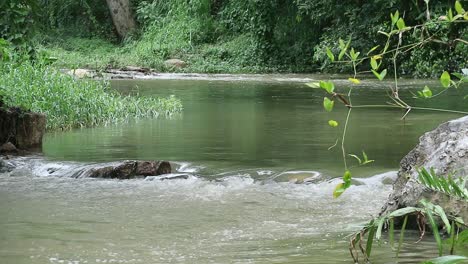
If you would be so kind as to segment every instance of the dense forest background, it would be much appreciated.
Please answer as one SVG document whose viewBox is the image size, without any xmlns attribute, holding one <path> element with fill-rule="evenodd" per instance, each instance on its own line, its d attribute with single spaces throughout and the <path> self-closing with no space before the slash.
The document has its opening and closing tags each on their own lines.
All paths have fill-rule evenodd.
<svg viewBox="0 0 468 264">
<path fill-rule="evenodd" d="M 435 40 L 400 57 L 400 73 L 419 77 L 438 76 L 443 70 L 456 71 L 467 67 L 468 45 L 454 39 L 467 39 L 468 31 L 465 23 L 429 24 L 428 20 L 436 21 L 452 7 L 455 1 L 400 0 L 173 0 L 129 0 L 137 28 L 123 38 L 117 32 L 112 20 L 107 1 L 82 0 L 7 0 L 0 3 L 0 36 L 20 47 L 39 50 L 57 58 L 57 65 L 63 67 L 82 67 L 101 68 L 134 65 L 149 67 L 159 71 L 169 71 L 164 61 L 171 58 L 183 59 L 189 67 L 178 70 L 192 72 L 340 72 L 348 70 L 339 64 L 330 65 L 326 60 L 325 47 L 337 48 L 339 39 L 352 39 L 353 47 L 364 52 L 386 41 L 386 37 L 376 32 L 390 28 L 390 13 L 399 10 L 408 25 L 428 23 L 426 29 Z M 415 31 L 403 40 L 407 43 L 417 41 L 421 32 Z"/>
</svg>

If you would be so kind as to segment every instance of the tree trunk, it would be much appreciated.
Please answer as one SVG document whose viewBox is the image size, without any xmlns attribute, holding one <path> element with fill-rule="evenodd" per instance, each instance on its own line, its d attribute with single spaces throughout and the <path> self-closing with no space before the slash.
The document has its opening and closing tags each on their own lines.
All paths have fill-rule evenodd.
<svg viewBox="0 0 468 264">
<path fill-rule="evenodd" d="M 118 35 L 122 38 L 128 37 L 128 34 L 136 28 L 136 24 L 133 15 L 131 11 L 130 4 L 129 0 L 106 0 L 108 6 L 112 17 L 113 23 L 117 31 Z"/>
</svg>

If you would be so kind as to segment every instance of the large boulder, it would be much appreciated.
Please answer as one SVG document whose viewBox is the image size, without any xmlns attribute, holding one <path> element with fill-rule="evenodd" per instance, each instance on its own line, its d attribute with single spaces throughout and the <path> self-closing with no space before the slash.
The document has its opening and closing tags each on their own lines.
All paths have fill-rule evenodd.
<svg viewBox="0 0 468 264">
<path fill-rule="evenodd" d="M 18 108 L 10 108 L 8 109 L 0 108 L 0 144 L 10 142 L 19 149 L 39 148 L 42 144 L 42 138 L 45 132 L 46 126 L 46 116 L 43 114 L 26 111 L 24 111 Z"/>
<path fill-rule="evenodd" d="M 130 179 L 135 178 L 141 176 L 156 176 L 171 173 L 171 166 L 169 162 L 165 161 L 124 161 L 120 162 L 116 162 L 104 165 L 97 168 L 93 168 L 85 172 L 85 176 L 95 178 L 105 178 L 126 179 Z M 75 176 L 82 176 L 80 172 L 80 175 Z"/>
<path fill-rule="evenodd" d="M 385 214 L 400 208 L 410 206 L 416 206 L 420 200 L 424 198 L 427 200 L 440 205 L 447 213 L 460 216 L 466 222 L 468 222 L 468 202 L 450 198 L 441 193 L 429 190 L 418 182 L 418 169 L 423 167 L 427 169 L 433 168 L 438 175 L 445 176 L 452 174 L 460 176 L 464 176 L 468 175 L 468 115 L 461 118 L 444 123 L 434 130 L 426 133 L 419 139 L 419 144 L 402 159 L 396 182 L 394 183 L 393 190 L 384 206 L 381 214 Z"/>
</svg>

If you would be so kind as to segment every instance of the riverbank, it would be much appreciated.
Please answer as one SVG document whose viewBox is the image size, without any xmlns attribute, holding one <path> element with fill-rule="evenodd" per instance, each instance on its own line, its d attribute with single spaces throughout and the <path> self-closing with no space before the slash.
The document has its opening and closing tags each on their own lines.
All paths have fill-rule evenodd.
<svg viewBox="0 0 468 264">
<path fill-rule="evenodd" d="M 112 91 L 108 82 L 89 80 L 78 80 L 57 70 L 53 67 L 40 63 L 8 61 L 0 65 L 0 97 L 5 107 L 17 107 L 22 109 L 45 114 L 47 118 L 47 129 L 52 130 L 58 129 L 65 130 L 78 127 L 89 127 L 127 121 L 134 118 L 155 118 L 161 116 L 169 116 L 182 110 L 181 102 L 171 95 L 165 98 L 148 98 L 133 96 L 124 96 Z"/>
</svg>

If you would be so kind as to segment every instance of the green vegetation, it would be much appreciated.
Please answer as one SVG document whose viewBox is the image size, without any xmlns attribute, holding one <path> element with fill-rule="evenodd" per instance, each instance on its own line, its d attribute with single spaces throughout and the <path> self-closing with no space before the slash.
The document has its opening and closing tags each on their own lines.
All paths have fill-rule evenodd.
<svg viewBox="0 0 468 264">
<path fill-rule="evenodd" d="M 468 225 L 460 218 L 452 215 L 448 215 L 441 206 L 424 200 L 420 200 L 421 207 L 405 207 L 373 219 L 365 225 L 363 229 L 353 235 L 350 245 L 350 251 L 355 263 L 359 262 L 358 256 L 360 252 L 364 257 L 365 261 L 369 261 L 373 246 L 374 238 L 379 241 L 383 241 L 383 231 L 387 225 L 388 233 L 388 243 L 396 252 L 397 257 L 403 245 L 405 231 L 409 217 L 416 221 L 421 233 L 419 241 L 424 237 L 426 229 L 426 224 L 430 226 L 437 245 L 440 258 L 425 262 L 423 263 L 459 263 L 468 259 L 467 257 L 453 255 L 457 249 L 464 249 L 468 240 Z M 439 192 L 450 197 L 468 203 L 468 190 L 465 185 L 467 181 L 468 177 L 453 178 L 450 176 L 447 178 L 437 175 L 431 170 L 429 173 L 425 168 L 419 169 L 419 183 L 435 192 Z M 403 219 L 397 246 L 394 246 L 395 221 Z M 448 235 L 447 239 L 443 240 L 439 232 L 439 225 L 434 217 L 436 216 L 441 220 L 444 230 Z M 362 247 L 366 234 L 367 238 L 366 247 Z M 451 255 L 442 257 L 444 251 L 448 252 Z"/>
<path fill-rule="evenodd" d="M 413 49 L 398 59 L 400 73 L 419 77 L 436 76 L 443 70 L 459 72 L 461 68 L 467 68 L 466 60 L 460 63 L 468 52 L 466 41 L 468 30 L 464 23 L 436 24 L 441 16 L 447 16 L 446 11 L 456 1 L 415 1 L 393 0 L 354 1 L 322 0 L 289 1 L 271 0 L 258 1 L 250 0 L 227 1 L 223 0 L 174 0 L 170 1 L 152 0 L 147 1 L 130 0 L 138 27 L 134 33 L 120 40 L 115 31 L 109 11 L 104 1 L 93 1 L 21 0 L 23 5 L 30 6 L 28 19 L 34 19 L 37 32 L 33 47 L 45 49 L 50 55 L 58 58 L 57 67 L 90 67 L 98 69 L 128 65 L 151 67 L 158 71 L 207 72 L 219 73 L 264 72 L 347 72 L 349 65 L 328 63 L 324 59 L 326 47 L 336 50 L 340 47 L 332 45 L 340 37 L 351 40 L 356 50 L 368 50 L 385 40 L 385 36 L 375 32 L 389 30 L 388 14 L 399 10 L 407 24 L 419 24 L 426 20 L 426 27 L 416 28 L 404 37 L 403 41 L 418 40 L 423 33 L 432 36 L 424 48 Z M 23 18 L 0 20 L 0 25 L 15 23 L 6 32 L 1 32 L 0 36 L 11 41 L 17 33 L 26 36 Z M 189 63 L 185 69 L 174 69 L 166 66 L 163 62 L 171 58 L 181 59 Z M 6 0 L 2 13 L 13 14 L 8 8 L 18 10 L 19 6 L 7 5 L 19 1 Z M 383 60 L 384 66 L 391 62 Z M 427 9 L 433 10 L 428 16 Z M 358 66 L 358 71 L 366 70 Z"/>
<path fill-rule="evenodd" d="M 347 64 L 352 75 L 349 79 L 350 85 L 343 94 L 335 90 L 335 85 L 329 81 L 322 81 L 306 84 L 312 88 L 322 89 L 327 94 L 323 101 L 323 109 L 328 112 L 334 111 L 335 101 L 344 105 L 347 109 L 346 119 L 342 129 L 342 136 L 332 147 L 336 146 L 340 141 L 344 167 L 344 172 L 341 183 L 336 186 L 333 195 L 337 199 L 342 193 L 351 186 L 351 167 L 347 160 L 348 155 L 355 158 L 360 166 L 372 162 L 363 151 L 363 158 L 353 154 L 348 154 L 346 146 L 346 136 L 351 114 L 354 108 L 373 108 L 378 107 L 399 109 L 403 111 L 402 120 L 413 110 L 437 111 L 458 113 L 468 115 L 468 112 L 448 109 L 423 108 L 413 106 L 407 102 L 408 98 L 400 97 L 398 80 L 402 69 L 406 67 L 401 60 L 410 62 L 415 50 L 431 51 L 431 46 L 434 36 L 443 32 L 443 39 L 450 40 L 450 29 L 457 24 L 465 24 L 468 19 L 468 13 L 459 1 L 455 2 L 453 8 L 449 8 L 445 15 L 438 20 L 432 20 L 428 0 L 425 0 L 426 6 L 425 20 L 421 24 L 411 25 L 401 11 L 390 12 L 389 28 L 377 32 L 386 38 L 385 43 L 363 50 L 350 38 L 346 41 L 341 38 L 336 38 L 335 43 L 324 48 L 324 55 L 332 66 L 338 64 L 340 68 Z M 426 225 L 430 227 L 437 245 L 440 258 L 432 260 L 425 263 L 458 263 L 468 258 L 453 255 L 456 247 L 465 244 L 468 233 L 467 226 L 460 217 L 452 215 L 447 215 L 441 206 L 422 199 L 418 207 L 404 207 L 373 219 L 354 235 L 350 244 L 350 252 L 355 263 L 359 263 L 359 251 L 364 257 L 364 262 L 369 262 L 374 240 L 382 241 L 382 232 L 386 225 L 389 235 L 389 243 L 393 248 L 394 240 L 394 220 L 403 218 L 398 246 L 395 250 L 397 257 L 402 245 L 409 215 L 415 216 L 422 238 L 425 233 Z M 353 86 L 360 83 L 358 77 L 360 69 L 373 74 L 379 81 L 383 81 L 389 73 L 393 76 L 393 82 L 390 88 L 389 98 L 390 102 L 386 104 L 364 105 L 352 105 Z M 449 175 L 445 178 L 423 168 L 419 171 L 419 182 L 430 190 L 444 194 L 450 199 L 456 199 L 468 204 L 468 191 L 466 187 L 466 178 L 455 179 Z M 427 85 L 412 96 L 419 100 L 431 100 L 444 94 L 449 88 L 456 89 L 461 89 L 463 83 L 468 81 L 466 76 L 460 72 L 449 73 L 446 69 L 451 66 L 439 67 L 435 61 L 428 60 L 426 65 L 435 70 L 439 70 L 441 91 L 435 94 Z M 444 245 L 439 230 L 439 218 L 445 231 L 450 236 L 447 243 L 450 247 L 449 256 L 441 257 L 444 253 Z M 466 57 L 458 58 L 454 55 L 458 52 L 455 48 L 444 59 L 460 65 L 466 64 Z M 464 49 L 467 43 L 465 39 L 454 39 L 452 43 L 460 42 Z M 327 123 L 334 128 L 338 126 L 337 121 L 331 120 Z M 368 240 L 364 248 L 363 244 L 365 234 Z"/>
<path fill-rule="evenodd" d="M 103 81 L 83 80 L 76 80 L 72 77 L 62 73 L 53 67 L 48 66 L 46 60 L 38 59 L 34 62 L 14 60 L 15 57 L 23 58 L 15 53 L 9 55 L 7 43 L 0 39 L 0 58 L 4 59 L 0 63 L 0 94 L 3 105 L 7 107 L 17 107 L 47 114 L 47 128 L 52 129 L 69 129 L 75 127 L 85 127 L 125 121 L 134 118 L 149 118 L 161 115 L 170 115 L 181 111 L 182 107 L 180 101 L 173 97 L 165 99 L 151 98 L 142 98 L 135 96 L 122 96 L 110 89 L 108 83 Z"/>
<path fill-rule="evenodd" d="M 110 90 L 107 82 L 88 80 L 76 80 L 72 77 L 61 73 L 52 67 L 27 63 L 17 66 L 11 64 L 1 68 L 0 87 L 3 97 L 3 101 L 6 106 L 19 106 L 33 111 L 45 113 L 47 117 L 47 128 L 52 129 L 67 129 L 75 127 L 85 127 L 125 121 L 134 118 L 158 117 L 160 114 L 169 115 L 181 111 L 181 102 L 173 97 L 165 99 L 151 98 L 141 98 L 134 96 L 122 96 Z"/>
</svg>

